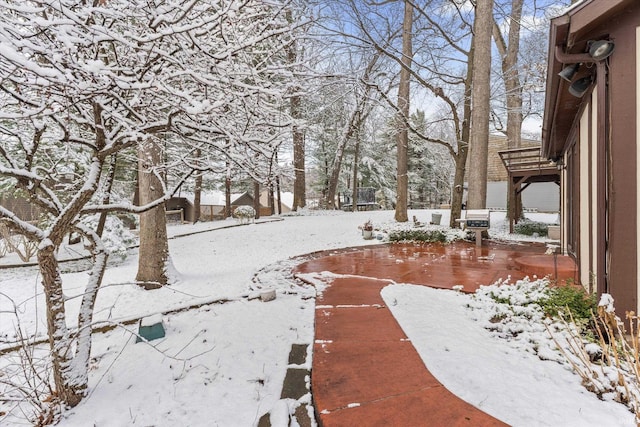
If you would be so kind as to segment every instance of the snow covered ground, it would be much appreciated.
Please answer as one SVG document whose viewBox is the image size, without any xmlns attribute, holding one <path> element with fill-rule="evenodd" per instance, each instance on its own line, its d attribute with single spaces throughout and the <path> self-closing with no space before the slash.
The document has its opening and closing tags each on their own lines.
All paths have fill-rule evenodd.
<svg viewBox="0 0 640 427">
<path fill-rule="evenodd" d="M 358 226 L 370 218 L 375 224 L 393 222 L 393 211 L 348 213 L 334 212 L 285 217 L 278 221 L 227 228 L 233 221 L 170 226 L 169 233 L 174 236 L 198 232 L 170 240 L 170 250 L 179 281 L 160 290 L 146 291 L 132 283 L 136 273 L 137 250 L 132 250 L 128 258 L 109 267 L 97 302 L 95 320 L 118 326 L 112 332 L 95 334 L 89 396 L 78 406 L 63 414 L 60 426 L 255 426 L 260 416 L 278 404 L 291 343 L 313 343 L 314 288 L 296 286 L 285 274 L 297 262 L 289 258 L 321 250 L 380 243 L 363 240 Z M 544 361 L 495 339 L 464 308 L 469 297 L 453 292 L 399 284 L 384 289 L 383 296 L 398 301 L 392 310 L 434 375 L 457 395 L 514 426 L 634 426 L 633 417 L 622 405 L 601 401 L 581 388 L 579 377 L 554 362 Z M 36 267 L 0 270 L 0 342 L 13 341 L 18 324 L 27 335 L 44 336 L 46 329 L 43 299 Z M 124 320 L 196 305 L 200 307 L 163 316 L 167 337 L 147 343 L 135 343 L 135 326 L 120 325 Z M 63 275 L 68 314 L 77 314 L 80 295 L 88 273 L 71 271 Z M 492 212 L 492 238 L 509 238 L 503 213 Z M 277 299 L 266 303 L 246 298 L 256 288 L 277 288 Z M 0 425 L 25 425 L 16 410 L 0 417 Z M 558 214 L 528 214 L 532 219 L 555 222 Z M 16 366 L 11 355 L 3 355 L 0 368 L 10 370 Z M 430 222 L 432 211 L 409 211 L 422 222 Z M 441 211 L 443 224 L 448 224 L 448 211 Z M 11 409 L 7 404 L 0 411 Z"/>
</svg>

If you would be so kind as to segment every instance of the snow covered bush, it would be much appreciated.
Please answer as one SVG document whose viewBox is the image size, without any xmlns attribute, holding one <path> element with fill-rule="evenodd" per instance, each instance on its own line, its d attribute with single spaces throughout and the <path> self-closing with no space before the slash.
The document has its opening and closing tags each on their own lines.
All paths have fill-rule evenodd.
<svg viewBox="0 0 640 427">
<path fill-rule="evenodd" d="M 532 281 L 525 279 L 512 284 L 508 281 L 500 282 L 490 286 L 482 286 L 476 292 L 469 306 L 473 311 L 474 318 L 480 322 L 497 337 L 508 340 L 518 349 L 538 355 L 541 359 L 562 362 L 563 358 L 548 334 L 546 329 L 550 326 L 555 329 L 562 329 L 546 315 L 543 305 L 548 298 L 549 286 L 548 280 L 542 279 Z"/>
<path fill-rule="evenodd" d="M 392 242 L 414 241 L 421 242 L 438 242 L 443 243 L 447 242 L 447 236 L 442 230 L 430 229 L 413 229 L 409 230 L 404 230 L 394 231 L 389 234 L 389 240 Z"/>
<path fill-rule="evenodd" d="M 590 391 L 595 392 L 602 400 L 611 400 L 624 404 L 635 413 L 636 423 L 640 424 L 640 352 L 638 330 L 640 326 L 640 318 L 633 312 L 627 312 L 626 317 L 629 322 L 629 331 L 625 330 L 624 322 L 615 314 L 614 302 L 612 297 L 608 294 L 603 294 L 598 304 L 597 311 L 593 316 L 597 337 L 595 342 L 589 342 L 575 332 L 563 340 L 553 335 L 554 340 L 569 362 L 576 373 L 580 375 L 583 385 Z"/>
<path fill-rule="evenodd" d="M 515 233 L 529 236 L 533 236 L 535 233 L 539 236 L 548 236 L 548 224 L 540 222 L 531 221 L 531 220 L 526 219 L 515 224 L 514 229 Z"/>
<path fill-rule="evenodd" d="M 627 335 L 623 323 L 615 314 L 611 297 L 605 294 L 598 305 L 596 315 L 594 298 L 585 294 L 581 289 L 573 287 L 551 287 L 547 279 L 534 280 L 524 279 L 512 284 L 507 280 L 493 285 L 480 287 L 469 304 L 473 318 L 481 323 L 498 338 L 507 340 L 514 348 L 537 355 L 540 359 L 554 361 L 573 369 L 580 377 L 585 388 L 597 394 L 600 399 L 612 400 L 625 404 L 636 414 L 636 418 L 640 421 L 640 353 L 638 332 L 640 320 L 634 313 L 626 313 L 630 323 L 630 340 L 626 339 Z"/>
<path fill-rule="evenodd" d="M 119 257 L 122 260 L 126 259 L 128 248 L 136 244 L 137 240 L 136 236 L 132 234 L 119 217 L 113 215 L 109 215 L 106 220 L 102 237 L 102 242 L 110 255 Z M 99 219 L 99 215 L 94 215 L 89 217 L 84 218 L 82 222 L 92 229 L 96 230 Z"/>
<path fill-rule="evenodd" d="M 408 223 L 388 222 L 376 226 L 376 229 L 387 235 L 389 241 L 394 242 L 414 241 L 419 242 L 433 242 L 448 243 L 465 238 L 465 233 L 459 229 L 452 229 L 446 226 L 430 225 L 421 225 L 416 227 L 414 223 L 406 222 Z"/>
<path fill-rule="evenodd" d="M 234 210 L 233 215 L 241 224 L 247 224 L 255 218 L 256 212 L 254 208 L 250 206 L 239 206 Z"/>
</svg>

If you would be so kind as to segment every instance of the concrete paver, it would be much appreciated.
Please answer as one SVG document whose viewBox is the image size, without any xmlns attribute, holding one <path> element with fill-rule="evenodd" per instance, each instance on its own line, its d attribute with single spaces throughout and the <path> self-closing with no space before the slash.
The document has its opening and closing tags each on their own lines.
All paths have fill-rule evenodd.
<svg viewBox="0 0 640 427">
<path fill-rule="evenodd" d="M 319 257 L 298 266 L 293 273 L 319 273 L 325 271 L 350 276 L 316 277 L 329 285 L 318 296 L 316 302 L 316 325 L 311 378 L 313 397 L 319 424 L 324 427 L 371 426 L 472 426 L 476 427 L 503 426 L 507 424 L 483 412 L 452 394 L 434 378 L 380 296 L 382 288 L 393 282 L 419 284 L 442 288 L 464 285 L 464 291 L 472 292 L 480 286 L 493 283 L 500 278 L 520 279 L 528 275 L 554 274 L 561 280 L 576 279 L 576 268 L 572 261 L 559 257 L 554 261 L 553 255 L 539 256 L 547 249 L 542 245 L 503 245 L 490 242 L 479 249 L 472 244 L 458 242 L 451 245 L 429 244 L 400 244 L 374 247 Z"/>
</svg>

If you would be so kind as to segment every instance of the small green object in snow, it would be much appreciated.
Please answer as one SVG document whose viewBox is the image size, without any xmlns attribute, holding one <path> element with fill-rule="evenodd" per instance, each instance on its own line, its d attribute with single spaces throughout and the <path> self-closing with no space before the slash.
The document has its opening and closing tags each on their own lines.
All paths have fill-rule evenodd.
<svg viewBox="0 0 640 427">
<path fill-rule="evenodd" d="M 157 314 L 155 315 L 146 317 L 140 320 L 138 337 L 136 339 L 136 343 L 143 341 L 143 338 L 148 341 L 150 341 L 161 338 L 165 336 L 165 332 L 162 321 L 162 314 Z"/>
</svg>

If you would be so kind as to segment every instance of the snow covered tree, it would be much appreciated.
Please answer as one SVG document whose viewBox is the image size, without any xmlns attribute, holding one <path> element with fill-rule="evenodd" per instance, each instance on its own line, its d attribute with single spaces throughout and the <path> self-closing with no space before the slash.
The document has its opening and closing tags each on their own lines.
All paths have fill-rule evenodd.
<svg viewBox="0 0 640 427">
<path fill-rule="evenodd" d="M 318 181 L 315 186 L 321 195 L 320 206 L 333 210 L 336 206 L 336 196 L 343 191 L 353 192 L 353 188 L 358 185 L 358 168 L 373 159 L 368 154 L 375 131 L 369 130 L 372 113 L 384 106 L 383 95 L 388 95 L 396 81 L 397 70 L 392 70 L 389 64 L 371 43 L 353 41 L 362 41 L 366 30 L 355 24 L 360 20 L 359 2 L 323 1 L 326 7 L 321 10 L 321 16 L 316 20 L 314 30 L 309 33 L 313 37 L 311 46 L 315 54 L 313 87 L 308 90 L 315 94 L 306 101 L 311 106 L 305 111 L 308 125 L 307 137 L 315 157 Z M 378 26 L 384 29 L 385 44 L 392 43 L 401 31 L 393 25 L 388 25 L 387 20 L 393 20 L 393 16 L 387 17 L 381 15 L 376 17 Z M 366 27 L 374 21 L 368 21 L 361 26 Z"/>
<path fill-rule="evenodd" d="M 96 231 L 84 225 L 83 218 L 97 213 L 114 212 L 141 213 L 163 204 L 194 170 L 189 156 L 154 158 L 144 167 L 156 178 L 170 169 L 176 172 L 170 188 L 161 178 L 151 184 L 157 193 L 140 206 L 104 197 L 109 187 L 106 178 L 115 156 L 142 148 L 141 153 L 156 153 L 158 140 L 166 144 L 165 153 L 177 146 L 191 145 L 204 147 L 260 178 L 291 123 L 281 109 L 287 92 L 286 68 L 275 54 L 288 42 L 291 26 L 284 17 L 285 4 L 229 0 L 206 2 L 161 1 L 155 3 L 119 0 L 81 4 L 71 0 L 28 2 L 0 1 L 0 77 L 0 188 L 17 188 L 44 212 L 38 224 L 31 224 L 0 205 L 0 220 L 12 230 L 38 243 L 37 257 L 47 304 L 47 324 L 56 396 L 63 405 L 74 406 L 83 398 L 87 388 L 93 309 L 109 255 Z M 75 323 L 66 317 L 63 281 L 56 253 L 66 235 L 73 232 L 81 235 L 92 253 L 94 262 Z"/>
<path fill-rule="evenodd" d="M 434 143 L 419 136 L 434 133 L 436 129 L 427 130 L 427 120 L 424 111 L 418 109 L 411 117 L 411 127 L 417 131 L 410 133 L 408 176 L 409 196 L 409 208 L 432 208 L 448 201 L 450 195 L 454 164 L 447 150 L 439 144 Z"/>
</svg>

